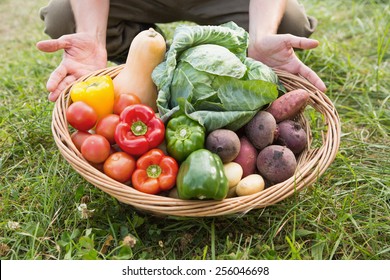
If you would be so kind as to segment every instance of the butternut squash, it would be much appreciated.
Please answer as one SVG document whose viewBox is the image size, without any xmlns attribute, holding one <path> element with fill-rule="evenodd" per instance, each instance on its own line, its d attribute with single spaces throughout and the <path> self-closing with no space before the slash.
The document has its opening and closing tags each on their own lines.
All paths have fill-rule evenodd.
<svg viewBox="0 0 390 280">
<path fill-rule="evenodd" d="M 157 96 L 157 88 L 152 79 L 151 74 L 155 67 L 163 61 L 166 50 L 166 42 L 162 35 L 160 34 L 152 28 L 139 33 L 133 40 L 131 44 L 126 62 L 123 68 L 113 80 L 115 96 L 117 97 L 121 94 L 127 94 L 131 93 L 137 95 L 140 99 L 142 103 L 148 105 L 157 111 L 157 106 L 156 102 Z"/>
</svg>

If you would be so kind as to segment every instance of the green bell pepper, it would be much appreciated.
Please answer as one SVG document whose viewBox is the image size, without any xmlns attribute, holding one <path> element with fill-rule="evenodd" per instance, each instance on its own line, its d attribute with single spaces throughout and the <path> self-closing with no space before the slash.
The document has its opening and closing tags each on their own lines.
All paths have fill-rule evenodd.
<svg viewBox="0 0 390 280">
<path fill-rule="evenodd" d="M 224 172 L 224 169 L 222 161 L 218 155 L 213 153 L 206 149 L 200 149 L 191 153 L 184 162 L 180 166 L 176 181 L 178 196 L 182 199 L 209 199 L 220 200 L 224 199 L 227 195 L 229 187 L 228 186 L 228 180 Z"/>
<path fill-rule="evenodd" d="M 200 149 L 204 147 L 205 137 L 205 128 L 200 124 L 197 121 L 193 120 L 185 115 L 181 115 L 171 119 L 167 124 L 165 136 L 166 140 L 167 152 L 174 158 L 178 161 L 181 162 L 186 159 L 189 154 L 194 151 Z"/>
</svg>

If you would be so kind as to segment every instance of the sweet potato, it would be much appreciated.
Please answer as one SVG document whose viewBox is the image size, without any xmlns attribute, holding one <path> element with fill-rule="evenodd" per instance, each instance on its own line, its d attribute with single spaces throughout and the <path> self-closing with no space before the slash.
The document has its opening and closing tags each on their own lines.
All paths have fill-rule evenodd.
<svg viewBox="0 0 390 280">
<path fill-rule="evenodd" d="M 294 175 L 297 165 L 296 159 L 292 151 L 285 146 L 275 145 L 271 145 L 261 150 L 257 158 L 257 167 L 261 175 L 272 183 L 279 183 L 284 181 Z"/>
<path fill-rule="evenodd" d="M 286 93 L 271 103 L 271 105 L 265 110 L 270 113 L 274 116 L 277 123 L 288 119 L 292 119 L 300 112 L 305 108 L 308 102 L 310 95 L 306 90 L 301 89 L 297 89 Z"/>
</svg>

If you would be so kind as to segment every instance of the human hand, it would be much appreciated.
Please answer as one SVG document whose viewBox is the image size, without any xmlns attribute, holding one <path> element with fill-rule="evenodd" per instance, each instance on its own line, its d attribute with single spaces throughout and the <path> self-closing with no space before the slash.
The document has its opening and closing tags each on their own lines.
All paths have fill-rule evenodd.
<svg viewBox="0 0 390 280">
<path fill-rule="evenodd" d="M 321 91 L 326 91 L 326 86 L 315 72 L 299 60 L 294 51 L 294 48 L 305 49 L 312 49 L 318 46 L 319 41 L 302 37 L 298 37 L 290 34 L 269 34 L 271 35 L 266 35 L 257 40 L 251 41 L 248 50 L 248 56 L 252 58 L 260 61 L 272 68 L 286 71 L 293 74 L 300 74 Z"/>
<path fill-rule="evenodd" d="M 38 49 L 44 52 L 54 52 L 63 49 L 64 51 L 63 57 L 60 64 L 51 74 L 46 85 L 47 90 L 50 92 L 48 98 L 51 101 L 55 101 L 64 89 L 73 82 L 82 76 L 99 69 L 106 67 L 107 63 L 107 53 L 104 45 L 99 45 L 95 39 L 90 35 L 86 33 L 76 33 L 74 34 L 64 35 L 57 39 L 40 41 L 36 45 Z"/>
</svg>

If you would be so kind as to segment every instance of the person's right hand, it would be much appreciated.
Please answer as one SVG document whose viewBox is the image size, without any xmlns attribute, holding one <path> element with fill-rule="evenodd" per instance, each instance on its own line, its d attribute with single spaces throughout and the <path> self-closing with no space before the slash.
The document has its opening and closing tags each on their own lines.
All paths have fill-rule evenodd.
<svg viewBox="0 0 390 280">
<path fill-rule="evenodd" d="M 47 82 L 46 87 L 49 92 L 48 100 L 55 101 L 63 90 L 69 85 L 80 77 L 89 73 L 106 67 L 107 63 L 107 52 L 104 46 L 97 43 L 97 40 L 86 33 L 76 33 L 74 34 L 64 35 L 57 39 L 46 40 L 38 42 L 36 45 L 38 49 L 44 52 L 54 52 L 60 50 L 64 50 L 63 58 L 60 64 L 51 74 Z"/>
</svg>

